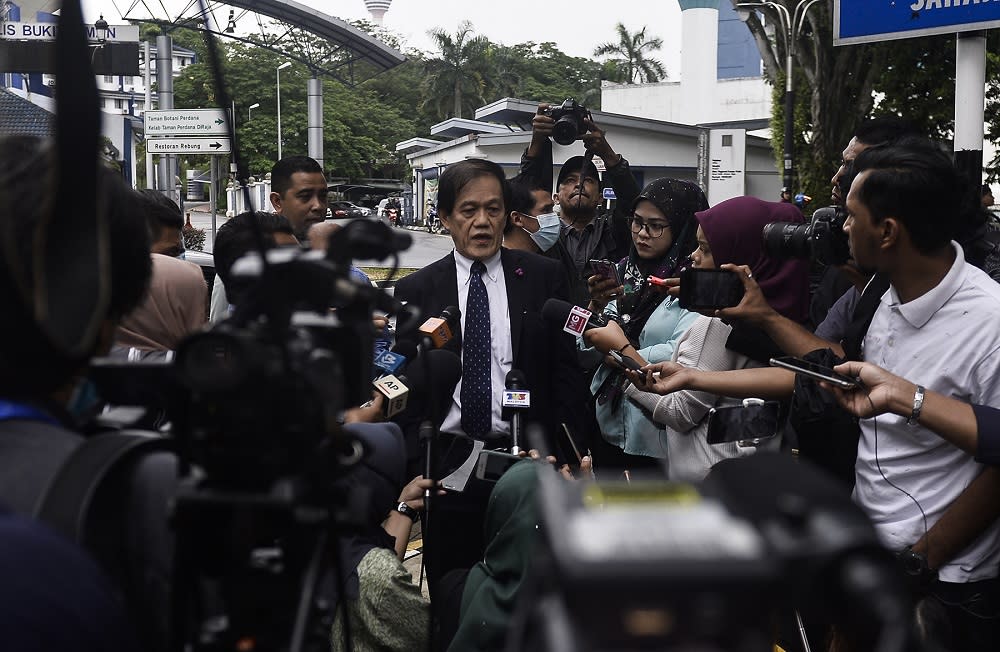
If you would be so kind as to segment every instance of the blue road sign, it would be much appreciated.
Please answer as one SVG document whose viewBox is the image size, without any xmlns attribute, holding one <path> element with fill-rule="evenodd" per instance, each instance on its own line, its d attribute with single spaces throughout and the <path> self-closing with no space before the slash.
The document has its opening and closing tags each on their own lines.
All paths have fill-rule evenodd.
<svg viewBox="0 0 1000 652">
<path fill-rule="evenodd" d="M 1000 27 L 1000 0 L 834 0 L 834 45 L 844 45 L 915 37 L 936 34 L 978 30 Z"/>
</svg>

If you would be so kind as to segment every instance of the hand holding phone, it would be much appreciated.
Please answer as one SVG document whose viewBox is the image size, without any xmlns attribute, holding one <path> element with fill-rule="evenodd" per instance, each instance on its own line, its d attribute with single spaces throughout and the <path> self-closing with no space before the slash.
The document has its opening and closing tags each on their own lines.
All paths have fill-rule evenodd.
<svg viewBox="0 0 1000 652">
<path fill-rule="evenodd" d="M 797 374 L 806 376 L 815 380 L 827 382 L 843 389 L 855 389 L 863 386 L 860 379 L 848 377 L 836 372 L 831 368 L 794 357 L 783 357 L 770 359 L 770 365 L 790 370 Z"/>
<path fill-rule="evenodd" d="M 617 265 L 611 261 L 606 259 L 591 259 L 589 262 L 595 274 L 605 279 L 614 281 L 616 287 L 622 285 Z"/>
<path fill-rule="evenodd" d="M 688 268 L 681 273 L 680 281 L 679 302 L 680 307 L 689 310 L 714 310 L 737 306 L 742 299 L 745 292 L 743 282 L 739 275 L 730 270 L 714 269 Z"/>
<path fill-rule="evenodd" d="M 629 370 L 639 372 L 643 369 L 640 364 L 630 357 L 622 354 L 616 350 L 610 350 L 609 354 L 617 363 Z"/>
</svg>

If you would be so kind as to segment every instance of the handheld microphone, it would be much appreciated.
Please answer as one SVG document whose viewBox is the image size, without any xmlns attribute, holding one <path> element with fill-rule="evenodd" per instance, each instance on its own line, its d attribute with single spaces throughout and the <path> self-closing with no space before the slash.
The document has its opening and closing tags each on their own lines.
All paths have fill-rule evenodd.
<svg viewBox="0 0 1000 652">
<path fill-rule="evenodd" d="M 388 420 L 406 409 L 409 391 L 407 378 L 399 373 L 409 361 L 416 356 L 416 346 L 411 342 L 404 340 L 399 340 L 390 351 L 386 351 L 376 357 L 373 364 L 380 373 L 373 382 L 374 387 L 385 397 L 383 412 L 383 417 Z"/>
<path fill-rule="evenodd" d="M 424 478 L 435 479 L 433 463 L 434 459 L 434 445 L 437 428 L 450 406 L 456 386 L 462 374 L 462 365 L 459 356 L 452 351 L 437 349 L 432 349 L 420 355 L 422 364 L 413 364 L 410 369 L 412 384 L 422 395 L 426 393 L 425 418 L 421 424 L 418 437 L 424 446 Z M 431 488 L 424 491 L 425 513 L 428 509 L 434 492 Z"/>
<path fill-rule="evenodd" d="M 442 347 L 453 338 L 455 333 L 459 330 L 461 315 L 459 308 L 455 306 L 447 306 L 438 317 L 432 317 L 426 320 L 418 329 L 423 338 L 426 347 L 438 349 Z"/>
<path fill-rule="evenodd" d="M 544 304 L 541 311 L 544 320 L 552 326 L 559 326 L 564 331 L 572 335 L 579 337 L 587 330 L 606 326 L 608 322 L 601 314 L 592 312 L 563 300 L 555 298 L 550 298 Z"/>
<path fill-rule="evenodd" d="M 526 380 L 523 373 L 516 369 L 512 369 L 505 377 L 505 389 L 502 400 L 503 418 L 511 422 L 512 447 L 510 452 L 514 455 L 518 455 L 521 450 L 519 444 L 522 438 L 523 426 L 523 411 L 530 407 L 530 392 L 526 388 Z"/>
<path fill-rule="evenodd" d="M 398 340 L 393 346 L 391 350 L 385 351 L 376 357 L 373 362 L 374 366 L 379 370 L 381 376 L 398 374 L 408 362 L 416 357 L 417 353 L 417 346 L 408 340 Z"/>
</svg>

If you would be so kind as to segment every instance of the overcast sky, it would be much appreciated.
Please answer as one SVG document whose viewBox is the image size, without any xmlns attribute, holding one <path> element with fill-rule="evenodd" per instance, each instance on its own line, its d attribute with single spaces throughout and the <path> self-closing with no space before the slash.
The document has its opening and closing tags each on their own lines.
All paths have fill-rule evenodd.
<svg viewBox="0 0 1000 652">
<path fill-rule="evenodd" d="M 432 51 L 431 40 L 426 33 L 437 26 L 453 33 L 462 20 L 471 20 L 478 34 L 507 45 L 528 41 L 540 42 L 553 41 L 566 54 L 590 58 L 596 45 L 615 38 L 614 25 L 622 21 L 631 32 L 647 25 L 647 35 L 663 38 L 664 48 L 653 55 L 665 64 L 670 79 L 679 80 L 680 50 L 680 11 L 676 0 L 550 0 L 544 3 L 533 0 L 393 0 L 385 19 L 385 26 L 403 37 L 408 45 L 426 51 Z M 370 18 L 363 0 L 298 0 L 304 4 L 346 20 Z M 85 19 L 93 23 L 102 12 L 110 24 L 121 24 L 121 12 L 128 12 L 134 0 L 83 0 Z M 176 12 L 187 3 L 164 0 L 163 5 Z M 216 16 L 221 22 L 229 14 L 226 9 L 216 9 Z M 252 31 L 254 24 L 245 19 L 240 27 Z M 157 0 L 147 3 L 161 13 Z"/>
</svg>

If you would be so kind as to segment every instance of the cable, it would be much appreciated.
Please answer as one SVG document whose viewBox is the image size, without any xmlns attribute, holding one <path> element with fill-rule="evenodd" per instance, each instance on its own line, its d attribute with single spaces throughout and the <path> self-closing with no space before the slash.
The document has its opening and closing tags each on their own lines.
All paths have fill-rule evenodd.
<svg viewBox="0 0 1000 652">
<path fill-rule="evenodd" d="M 923 520 L 923 526 L 924 530 L 923 537 L 926 537 L 928 532 L 927 519 L 925 512 L 919 502 L 908 492 L 889 480 L 882 469 L 878 455 L 878 440 L 877 417 L 873 416 L 872 421 L 874 433 L 874 449 L 876 466 L 881 476 L 886 483 L 910 499 L 916 506 L 920 512 Z M 876 410 L 870 395 L 865 395 L 868 401 L 874 414 Z"/>
</svg>

